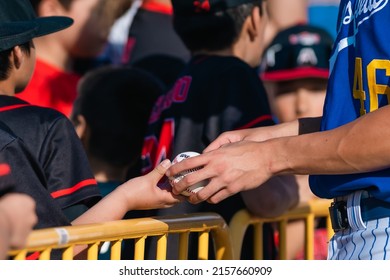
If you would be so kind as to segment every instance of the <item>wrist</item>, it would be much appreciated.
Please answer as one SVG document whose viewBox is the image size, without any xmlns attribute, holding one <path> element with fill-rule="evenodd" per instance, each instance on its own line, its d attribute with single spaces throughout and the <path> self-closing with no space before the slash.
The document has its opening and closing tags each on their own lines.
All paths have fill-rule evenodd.
<svg viewBox="0 0 390 280">
<path fill-rule="evenodd" d="M 280 137 L 282 138 L 277 138 L 267 141 L 267 146 L 270 146 L 265 149 L 269 155 L 266 155 L 269 160 L 268 169 L 271 175 L 274 176 L 276 175 L 291 174 L 293 169 L 292 166 L 293 162 L 291 160 L 290 154 L 287 147 L 288 147 L 290 137 Z"/>
<path fill-rule="evenodd" d="M 134 192 L 134 188 L 136 187 L 127 186 L 127 182 L 117 188 L 118 202 L 119 203 L 123 204 L 123 208 L 124 206 L 127 210 L 125 211 L 130 211 L 136 209 L 137 205 L 136 206 L 137 197 L 135 193 Z"/>
</svg>

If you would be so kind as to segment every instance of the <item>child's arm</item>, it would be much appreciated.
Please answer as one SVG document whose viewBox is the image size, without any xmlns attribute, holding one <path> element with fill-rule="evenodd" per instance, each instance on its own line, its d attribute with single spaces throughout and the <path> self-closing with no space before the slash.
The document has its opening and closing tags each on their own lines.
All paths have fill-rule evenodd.
<svg viewBox="0 0 390 280">
<path fill-rule="evenodd" d="M 139 210 L 163 208 L 168 208 L 178 203 L 184 199 L 179 196 L 176 196 L 169 190 L 158 187 L 157 184 L 164 176 L 166 171 L 170 166 L 171 164 L 169 160 L 165 160 L 158 165 L 155 169 L 146 175 L 134 178 L 121 185 L 108 195 L 106 196 L 98 203 L 82 215 L 73 221 L 72 224 L 76 225 L 94 223 L 118 220 L 122 219 L 127 212 L 131 210 Z"/>
<path fill-rule="evenodd" d="M 174 196 L 170 189 L 157 187 L 158 182 L 163 178 L 167 169 L 171 166 L 171 162 L 167 159 L 159 164 L 156 168 L 146 175 L 134 178 L 117 187 L 116 189 L 106 196 L 98 203 L 72 222 L 72 225 L 76 225 L 98 223 L 118 220 L 122 219 L 127 212 L 131 210 L 139 210 L 163 208 L 168 208 L 184 200 L 184 196 Z M 74 251 L 75 259 L 86 259 L 86 246 L 77 246 Z"/>
</svg>

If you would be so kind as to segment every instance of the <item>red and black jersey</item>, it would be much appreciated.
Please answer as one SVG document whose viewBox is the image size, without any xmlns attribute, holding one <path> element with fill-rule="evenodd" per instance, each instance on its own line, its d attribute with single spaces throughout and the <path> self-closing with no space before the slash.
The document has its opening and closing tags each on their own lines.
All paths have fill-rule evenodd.
<svg viewBox="0 0 390 280">
<path fill-rule="evenodd" d="M 265 90 L 255 70 L 241 60 L 235 57 L 213 56 L 197 56 L 193 57 L 171 90 L 157 100 L 149 120 L 148 134 L 145 139 L 143 150 L 144 173 L 148 172 L 165 158 L 173 159 L 177 154 L 186 151 L 193 151 L 201 153 L 217 136 L 226 131 L 274 124 Z M 216 204 L 203 203 L 195 205 L 185 202 L 168 209 L 157 210 L 158 215 L 201 212 L 217 212 L 228 222 L 237 211 L 246 207 L 239 193 Z M 168 256 L 174 258 L 178 256 Z"/>
<path fill-rule="evenodd" d="M 7 192 L 13 192 L 29 194 L 36 201 L 36 211 L 38 218 L 38 223 L 34 226 L 35 229 L 59 226 L 64 226 L 71 225 L 59 206 L 52 198 L 48 192 L 44 173 L 40 166 L 40 165 L 21 139 L 17 138 L 3 123 L 0 123 L 0 154 L 2 162 L 10 167 L 12 182 L 8 181 L 7 184 Z"/>
<path fill-rule="evenodd" d="M 185 151 L 191 151 L 202 152 L 217 136 L 226 131 L 274 124 L 271 114 L 266 93 L 262 83 L 259 79 L 256 71 L 238 58 L 232 57 L 208 56 L 197 56 L 192 59 L 171 90 L 166 94 L 159 97 L 152 111 L 149 122 L 148 134 L 145 139 L 143 151 L 144 165 L 143 170 L 144 174 L 150 171 L 160 162 L 166 158 L 173 159 L 175 155 Z"/>
<path fill-rule="evenodd" d="M 60 208 L 64 209 L 70 206 L 81 203 L 90 206 L 100 198 L 100 194 L 83 147 L 78 137 L 72 124 L 67 117 L 53 109 L 40 107 L 31 105 L 15 97 L 2 95 L 0 98 L 0 120 L 6 124 L 16 136 L 23 140 L 26 147 L 30 152 L 32 157 L 35 158 L 42 171 L 42 180 L 50 199 L 54 199 Z M 20 167 L 18 163 L 13 169 L 13 172 L 18 175 Z M 37 204 L 41 203 L 38 199 Z"/>
</svg>

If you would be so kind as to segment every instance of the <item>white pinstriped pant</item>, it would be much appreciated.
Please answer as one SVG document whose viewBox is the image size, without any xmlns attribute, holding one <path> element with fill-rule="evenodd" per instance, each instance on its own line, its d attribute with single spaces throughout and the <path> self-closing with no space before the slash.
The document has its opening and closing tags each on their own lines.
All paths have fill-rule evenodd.
<svg viewBox="0 0 390 280">
<path fill-rule="evenodd" d="M 363 222 L 361 218 L 360 205 L 360 199 L 363 192 L 356 192 L 348 196 L 347 207 L 348 219 L 351 227 L 347 229 L 336 232 L 329 242 L 328 247 L 328 260 L 386 260 L 390 259 L 390 218 L 388 217 Z"/>
</svg>

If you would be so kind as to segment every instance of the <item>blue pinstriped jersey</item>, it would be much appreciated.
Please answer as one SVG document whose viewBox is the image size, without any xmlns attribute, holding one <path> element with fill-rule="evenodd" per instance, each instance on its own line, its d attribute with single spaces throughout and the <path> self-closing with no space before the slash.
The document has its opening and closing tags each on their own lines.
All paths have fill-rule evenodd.
<svg viewBox="0 0 390 280">
<path fill-rule="evenodd" d="M 390 5 L 389 0 L 341 0 L 338 19 L 338 33 L 330 63 L 330 75 L 327 96 L 325 102 L 323 120 L 321 130 L 330 130 L 352 121 L 367 113 L 372 112 L 381 107 L 389 104 L 390 94 L 390 37 L 389 33 L 390 23 Z M 320 197 L 331 198 L 347 194 L 357 189 L 371 189 L 374 196 L 390 202 L 390 168 L 381 171 L 361 174 L 347 175 L 322 175 L 310 176 L 310 185 L 313 192 Z M 379 139 L 376 141 L 390 141 L 390 139 Z"/>
</svg>

